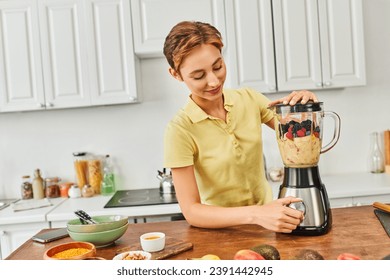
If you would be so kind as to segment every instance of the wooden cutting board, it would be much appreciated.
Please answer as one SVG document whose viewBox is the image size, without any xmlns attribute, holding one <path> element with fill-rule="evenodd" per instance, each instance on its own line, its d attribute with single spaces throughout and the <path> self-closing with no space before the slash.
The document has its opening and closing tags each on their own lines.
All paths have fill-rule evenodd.
<svg viewBox="0 0 390 280">
<path fill-rule="evenodd" d="M 169 237 L 167 235 L 166 240 L 166 244 L 164 249 L 160 251 L 151 253 L 152 257 L 152 259 L 157 260 L 165 259 L 167 258 L 178 254 L 184 252 L 193 248 L 193 244 L 188 242 L 184 242 L 175 238 Z M 135 243 L 134 245 L 125 247 L 118 250 L 115 252 L 118 254 L 132 250 L 142 250 L 140 243 Z"/>
<path fill-rule="evenodd" d="M 381 223 L 384 229 L 390 238 L 390 214 L 381 210 L 377 209 L 375 209 L 374 212 L 377 217 Z"/>
</svg>

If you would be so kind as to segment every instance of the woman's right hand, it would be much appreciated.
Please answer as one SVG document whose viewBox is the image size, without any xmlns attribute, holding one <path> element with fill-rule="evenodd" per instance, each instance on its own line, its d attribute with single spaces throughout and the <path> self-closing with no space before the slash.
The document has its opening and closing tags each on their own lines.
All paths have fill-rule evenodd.
<svg viewBox="0 0 390 280">
<path fill-rule="evenodd" d="M 303 212 L 292 208 L 288 207 L 289 204 L 293 202 L 298 202 L 302 200 L 294 197 L 285 197 L 273 201 L 267 204 L 261 206 L 257 206 L 258 210 L 255 214 L 256 216 L 254 220 L 255 223 L 260 225 L 267 229 L 277 232 L 286 233 L 290 233 L 303 221 L 304 217 Z"/>
</svg>

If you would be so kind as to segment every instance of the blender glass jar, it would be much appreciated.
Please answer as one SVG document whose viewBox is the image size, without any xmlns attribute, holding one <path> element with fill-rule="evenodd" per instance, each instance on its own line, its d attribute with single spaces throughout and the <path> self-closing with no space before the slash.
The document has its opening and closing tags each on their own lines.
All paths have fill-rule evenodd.
<svg viewBox="0 0 390 280">
<path fill-rule="evenodd" d="M 287 167 L 301 168 L 315 166 L 318 164 L 320 154 L 330 150 L 338 141 L 340 129 L 340 118 L 335 112 L 323 112 L 323 102 L 310 102 L 305 104 L 299 103 L 293 106 L 281 104 L 275 105 L 274 110 L 276 114 L 275 128 L 278 145 L 284 165 Z M 334 120 L 335 125 L 333 138 L 330 143 L 322 148 L 322 131 L 323 119 L 326 116 L 331 116 Z"/>
</svg>

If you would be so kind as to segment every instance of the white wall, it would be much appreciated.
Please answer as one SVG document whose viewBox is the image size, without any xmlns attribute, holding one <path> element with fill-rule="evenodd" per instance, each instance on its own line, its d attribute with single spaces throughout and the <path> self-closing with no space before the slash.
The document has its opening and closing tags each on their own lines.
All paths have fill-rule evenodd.
<svg viewBox="0 0 390 280">
<path fill-rule="evenodd" d="M 8 113 L 0 114 L 0 197 L 20 197 L 21 175 L 32 174 L 35 168 L 40 168 L 46 176 L 57 176 L 69 180 L 73 179 L 72 151 L 87 151 L 99 154 L 111 154 L 116 161 L 119 173 L 118 189 L 129 189 L 158 187 L 157 170 L 162 168 L 163 148 L 163 133 L 165 125 L 178 109 L 186 102 L 188 93 L 185 87 L 169 76 L 165 59 L 144 59 L 141 64 L 142 78 L 142 102 L 138 104 L 38 112 Z M 366 168 L 370 132 L 390 129 L 390 58 L 390 34 L 386 31 L 390 25 L 390 1 L 384 0 L 370 1 L 364 0 L 364 15 L 367 80 L 368 86 L 315 92 L 325 104 L 325 109 L 337 112 L 342 118 L 341 136 L 338 144 L 331 150 L 321 156 L 320 166 L 322 174 L 349 172 L 366 172 Z M 273 131 L 264 128 L 264 142 L 268 165 L 281 165 Z M 280 94 L 269 95 L 271 99 L 278 98 Z"/>
</svg>

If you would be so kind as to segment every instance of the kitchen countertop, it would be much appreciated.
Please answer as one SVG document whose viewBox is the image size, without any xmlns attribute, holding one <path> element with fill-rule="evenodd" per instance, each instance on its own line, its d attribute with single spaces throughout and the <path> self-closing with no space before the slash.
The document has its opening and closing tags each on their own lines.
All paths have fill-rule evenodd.
<svg viewBox="0 0 390 280">
<path fill-rule="evenodd" d="M 355 173 L 337 174 L 327 175 L 321 176 L 322 181 L 326 188 L 328 193 L 329 198 L 355 197 L 364 196 L 370 196 L 379 195 L 390 194 L 390 174 L 384 173 L 377 174 L 366 172 L 368 173 Z"/>
<path fill-rule="evenodd" d="M 348 252 L 359 256 L 365 260 L 379 260 L 390 253 L 390 239 L 375 215 L 372 206 L 361 206 L 359 207 L 352 207 L 332 209 L 333 222 L 331 230 L 327 234 L 319 236 L 304 236 L 276 233 L 255 225 L 247 225 L 231 227 L 220 229 L 203 229 L 190 226 L 186 221 L 179 221 L 135 224 L 130 224 L 126 233 L 113 245 L 97 249 L 97 256 L 107 259 L 112 259 L 118 251 L 131 246 L 137 246 L 141 233 L 156 231 L 162 231 L 169 237 L 192 243 L 193 249 L 171 257 L 170 259 L 183 260 L 195 257 L 200 257 L 206 254 L 216 254 L 222 259 L 232 259 L 237 250 L 250 248 L 262 244 L 268 244 L 277 248 L 283 260 L 291 259 L 300 249 L 308 249 L 317 250 L 326 260 L 335 260 L 339 254 Z M 29 240 L 9 255 L 6 259 L 11 260 L 40 260 L 47 249 L 55 245 L 72 241 L 69 237 L 43 245 Z"/>
<path fill-rule="evenodd" d="M 181 213 L 180 207 L 177 203 L 169 204 L 136 206 L 126 207 L 104 208 L 105 204 L 110 200 L 111 196 L 102 196 L 100 195 L 88 198 L 83 198 L 69 199 L 65 202 L 54 209 L 47 214 L 47 220 L 51 222 L 60 221 L 66 221 L 75 218 L 74 211 L 81 209 L 92 215 L 100 215 L 113 214 L 124 215 L 135 218 L 137 217 L 167 215 Z"/>
<path fill-rule="evenodd" d="M 3 225 L 21 224 L 25 223 L 44 222 L 46 221 L 46 215 L 51 211 L 60 205 L 68 199 L 64 198 L 53 198 L 49 201 L 54 205 L 45 207 L 27 210 L 14 212 L 11 205 L 5 208 L 0 211 L 0 226 Z"/>
<path fill-rule="evenodd" d="M 323 184 L 324 184 L 330 199 L 335 198 L 343 198 L 367 196 L 384 195 L 390 195 L 390 174 L 384 173 L 376 174 L 365 172 L 360 172 L 358 173 L 348 173 L 324 175 L 320 175 Z M 277 196 L 279 188 L 282 182 L 270 182 L 274 193 L 274 197 Z"/>
<path fill-rule="evenodd" d="M 10 206 L 0 211 L 0 225 L 15 224 L 20 223 L 49 221 L 47 222 L 66 221 L 74 218 L 73 210 L 83 209 L 92 215 L 113 214 L 121 214 L 133 217 L 168 215 L 181 213 L 179 205 L 174 204 L 139 206 L 111 208 L 103 208 L 112 196 L 99 196 L 88 198 L 65 199 L 61 198 L 51 199 L 54 205 L 53 206 L 36 209 L 17 212 L 13 212 Z M 367 173 L 336 174 L 320 176 L 327 190 L 330 199 L 358 197 L 369 196 L 376 200 L 387 203 L 390 202 L 390 174 L 373 174 Z M 271 185 L 274 192 L 274 197 L 277 196 L 279 187 L 282 182 L 272 182 Z M 369 200 L 366 204 L 370 204 Z"/>
</svg>

